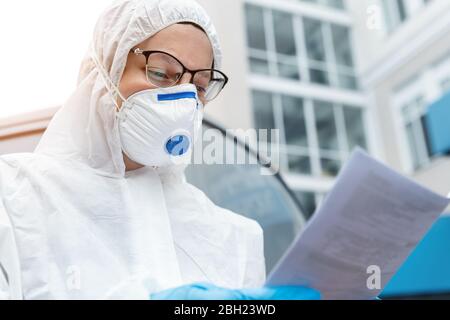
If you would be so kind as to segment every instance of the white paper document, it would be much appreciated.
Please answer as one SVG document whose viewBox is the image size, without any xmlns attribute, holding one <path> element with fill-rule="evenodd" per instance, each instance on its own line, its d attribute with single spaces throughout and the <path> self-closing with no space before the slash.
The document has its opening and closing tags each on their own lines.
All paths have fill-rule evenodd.
<svg viewBox="0 0 450 320">
<path fill-rule="evenodd" d="M 450 200 L 436 194 L 393 171 L 370 157 L 360 150 L 356 150 L 347 164 L 342 170 L 333 189 L 327 196 L 324 202 L 268 278 L 267 285 L 305 285 L 316 289 L 321 292 L 323 299 L 372 299 L 378 296 L 382 290 L 427 232 L 436 220 L 449 204 Z"/>
</svg>

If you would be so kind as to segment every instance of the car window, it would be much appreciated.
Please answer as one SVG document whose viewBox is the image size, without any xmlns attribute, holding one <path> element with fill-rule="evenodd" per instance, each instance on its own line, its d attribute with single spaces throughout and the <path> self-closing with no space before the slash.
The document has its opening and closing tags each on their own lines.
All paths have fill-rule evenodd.
<svg viewBox="0 0 450 320">
<path fill-rule="evenodd" d="M 264 230 L 265 254 L 267 271 L 270 272 L 305 224 L 304 216 L 292 196 L 280 181 L 278 176 L 270 175 L 261 175 L 261 165 L 204 165 L 192 164 L 186 171 L 187 180 L 200 189 L 217 205 L 257 221 Z M 247 152 L 248 157 L 254 156 Z M 244 147 L 237 145 L 237 149 Z"/>
</svg>

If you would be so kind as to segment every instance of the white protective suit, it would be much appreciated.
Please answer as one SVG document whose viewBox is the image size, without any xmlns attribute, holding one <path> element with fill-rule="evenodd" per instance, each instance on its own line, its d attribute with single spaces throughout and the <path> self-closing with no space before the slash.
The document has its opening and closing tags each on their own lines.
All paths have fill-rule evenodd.
<svg viewBox="0 0 450 320">
<path fill-rule="evenodd" d="M 199 190 L 185 181 L 182 167 L 155 169 L 148 167 L 125 173 L 113 100 L 90 52 L 82 65 L 77 89 L 55 116 L 34 153 L 0 156 L 0 297 L 16 299 L 60 299 L 147 298 L 149 293 L 199 281 L 233 288 L 263 286 L 265 276 L 262 230 L 256 222 L 216 206 Z M 116 2 L 103 13 L 96 27 L 92 47 L 104 69 L 116 86 L 120 81 L 130 49 L 164 28 L 178 22 L 187 21 L 200 25 L 208 34 L 214 49 L 216 67 L 220 67 L 221 53 L 215 29 L 205 11 L 193 0 L 127 0 Z"/>
</svg>

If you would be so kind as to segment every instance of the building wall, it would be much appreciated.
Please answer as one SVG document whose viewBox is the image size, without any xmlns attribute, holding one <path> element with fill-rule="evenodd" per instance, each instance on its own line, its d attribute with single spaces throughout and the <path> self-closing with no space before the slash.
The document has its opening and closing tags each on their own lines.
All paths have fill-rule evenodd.
<svg viewBox="0 0 450 320">
<path fill-rule="evenodd" d="M 407 173 L 413 173 L 413 169 L 408 162 L 409 152 L 405 146 L 405 140 L 400 128 L 398 111 L 395 106 L 395 99 L 400 87 L 428 69 L 437 61 L 446 56 L 450 57 L 450 26 L 448 22 L 450 18 L 450 2 L 443 0 L 436 0 L 414 13 L 407 21 L 389 33 L 380 24 L 380 29 L 372 29 L 368 26 L 370 16 L 374 11 L 367 12 L 367 8 L 380 7 L 381 0 L 364 0 L 362 1 L 348 1 L 356 26 L 361 26 L 355 28 L 356 40 L 356 50 L 361 66 L 361 77 L 366 91 L 374 108 L 373 120 L 377 123 L 380 136 L 379 142 L 379 148 L 382 152 L 382 158 L 397 169 Z M 427 94 L 426 103 L 430 103 L 443 93 L 435 90 L 434 94 Z M 432 83 L 434 79 L 425 79 L 425 85 Z"/>
<path fill-rule="evenodd" d="M 361 114 L 361 120 L 366 140 L 363 146 L 371 153 L 376 155 L 380 153 L 376 146 L 377 137 L 372 127 L 372 116 L 364 90 L 341 88 L 334 79 L 334 86 L 322 85 L 311 80 L 311 76 L 305 66 L 310 63 L 310 52 L 307 43 L 309 35 L 303 29 L 307 19 L 314 19 L 323 23 L 322 28 L 327 59 L 327 70 L 333 70 L 337 67 L 330 60 L 336 61 L 335 50 L 329 48 L 336 45 L 329 40 L 334 25 L 347 27 L 350 32 L 350 49 L 354 62 L 353 68 L 357 77 L 361 72 L 361 59 L 357 55 L 354 44 L 354 24 L 350 11 L 332 7 L 320 0 L 318 4 L 313 1 L 287 0 L 237 0 L 222 2 L 207 0 L 200 0 L 212 17 L 221 37 L 224 54 L 224 71 L 229 74 L 231 79 L 230 86 L 208 107 L 207 114 L 229 128 L 258 128 L 258 121 L 261 111 L 253 108 L 255 97 L 251 92 L 255 90 L 273 94 L 266 97 L 273 101 L 274 117 L 273 121 L 276 128 L 281 130 L 282 139 L 281 157 L 282 171 L 289 184 L 312 210 L 315 206 L 331 188 L 338 169 L 348 157 L 353 146 L 346 133 L 349 129 L 342 114 L 348 114 L 346 106 L 355 106 Z M 274 19 L 273 11 L 293 14 L 293 25 L 296 30 L 295 35 L 298 62 L 302 79 L 298 81 L 274 76 L 267 76 L 252 72 L 248 57 L 251 52 L 246 26 L 246 4 L 264 8 L 266 36 L 266 45 L 270 46 L 271 36 L 267 34 L 267 11 L 271 11 L 270 19 Z M 285 96 L 302 99 L 305 124 L 298 122 L 298 127 L 306 126 L 307 135 L 306 147 L 295 149 L 286 143 L 288 131 L 286 120 L 282 110 L 286 107 L 281 101 Z M 339 147 L 323 148 L 320 133 L 315 129 L 319 116 L 316 106 L 318 100 L 333 104 L 333 121 L 337 132 L 332 139 L 336 139 Z M 332 75 L 330 71 L 329 76 L 331 82 Z M 288 117 L 296 117 L 292 113 Z"/>
<path fill-rule="evenodd" d="M 49 108 L 43 110 L 0 120 L 0 155 L 14 153 L 32 152 L 34 150 L 47 126 L 53 116 L 56 112 L 58 108 Z"/>
<path fill-rule="evenodd" d="M 394 62 L 404 63 L 406 58 L 405 53 L 407 52 L 414 55 L 420 53 L 420 48 L 416 46 L 422 42 L 431 42 L 438 41 L 439 37 L 443 34 L 447 24 L 450 7 L 450 2 L 443 0 L 433 0 L 412 12 L 408 19 L 398 26 L 393 30 L 386 30 L 385 13 L 383 9 L 382 2 L 387 0 L 347 0 L 347 6 L 352 18 L 353 23 L 355 27 L 355 34 L 356 44 L 355 48 L 361 68 L 362 76 L 365 81 L 370 81 Z M 402 0 L 406 3 L 421 1 L 424 0 Z M 403 52 L 398 51 L 403 48 Z M 439 28 L 441 31 L 437 32 Z"/>
<path fill-rule="evenodd" d="M 362 85 L 363 100 L 367 107 L 367 116 L 366 127 L 369 151 L 374 155 L 400 171 L 413 176 L 420 176 L 422 181 L 427 181 L 427 185 L 434 188 L 433 179 L 422 179 L 426 174 L 426 167 L 414 168 L 411 163 L 411 157 L 407 139 L 396 104 L 399 88 L 418 75 L 425 74 L 438 61 L 450 55 L 450 23 L 450 2 L 443 0 L 434 0 L 425 5 L 419 0 L 404 2 L 410 7 L 407 19 L 393 29 L 388 29 L 385 22 L 385 14 L 382 0 L 347 0 L 346 4 L 347 12 L 341 13 L 317 6 L 319 16 L 325 19 L 334 14 L 333 20 L 341 20 L 352 27 L 353 43 L 356 70 Z M 252 115 L 251 97 L 248 93 L 253 84 L 261 82 L 248 72 L 249 68 L 246 54 L 248 54 L 244 28 L 245 16 L 243 10 L 245 1 L 229 1 L 230 5 L 218 4 L 214 1 L 203 0 L 202 2 L 212 14 L 217 25 L 223 41 L 226 63 L 225 70 L 230 73 L 234 87 L 230 87 L 216 104 L 217 108 L 210 112 L 229 127 L 251 127 Z M 254 0 L 246 2 L 276 8 L 294 8 L 305 15 L 317 16 L 317 12 L 310 6 L 299 1 L 284 1 Z M 289 173 L 287 178 L 295 188 L 306 189 L 308 185 L 316 185 L 311 189 L 326 191 L 332 183 L 309 176 L 300 176 Z M 426 94 L 425 104 L 430 104 L 444 92 L 431 88 Z M 232 101 L 237 95 L 242 97 L 239 102 L 244 116 L 236 116 Z M 324 90 L 320 93 L 339 101 L 340 97 L 331 90 Z M 433 86 L 433 75 L 428 75 L 429 79 L 423 79 L 424 85 Z M 281 81 L 274 81 L 269 84 L 275 88 L 286 85 Z M 310 94 L 318 87 L 308 87 L 305 94 Z M 303 93 L 302 87 L 292 88 Z M 434 159 L 427 164 L 431 166 Z M 441 186 L 438 191 L 444 192 Z"/>
<path fill-rule="evenodd" d="M 405 22 L 397 26 L 394 30 L 388 31 L 382 25 L 380 29 L 370 29 L 368 22 L 373 11 L 368 12 L 366 8 L 380 7 L 380 1 L 375 0 L 351 1 L 349 2 L 355 25 L 355 44 L 361 67 L 361 78 L 373 111 L 373 118 L 379 138 L 378 142 L 381 158 L 397 170 L 409 175 L 441 194 L 447 194 L 450 190 L 450 174 L 449 170 L 450 160 L 446 157 L 437 157 L 425 158 L 418 166 L 413 162 L 412 147 L 420 143 L 409 141 L 404 122 L 406 117 L 402 112 L 402 107 L 416 96 L 422 97 L 418 112 L 426 113 L 427 107 L 444 95 L 450 86 L 442 83 L 444 79 L 450 79 L 450 9 L 450 2 L 445 0 L 434 0 L 414 11 Z"/>
</svg>

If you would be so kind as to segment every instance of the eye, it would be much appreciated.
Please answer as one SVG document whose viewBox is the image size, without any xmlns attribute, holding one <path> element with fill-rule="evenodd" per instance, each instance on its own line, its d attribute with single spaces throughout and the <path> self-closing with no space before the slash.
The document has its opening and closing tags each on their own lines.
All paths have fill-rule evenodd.
<svg viewBox="0 0 450 320">
<path fill-rule="evenodd" d="M 205 93 L 206 92 L 206 88 L 202 87 L 197 85 L 196 87 L 199 93 Z"/>
<path fill-rule="evenodd" d="M 167 80 L 169 79 L 168 75 L 164 72 L 160 70 L 153 70 L 149 69 L 148 72 L 149 77 L 154 78 L 152 79 L 163 80 Z"/>
</svg>

